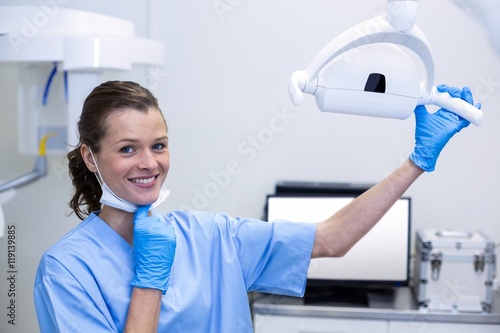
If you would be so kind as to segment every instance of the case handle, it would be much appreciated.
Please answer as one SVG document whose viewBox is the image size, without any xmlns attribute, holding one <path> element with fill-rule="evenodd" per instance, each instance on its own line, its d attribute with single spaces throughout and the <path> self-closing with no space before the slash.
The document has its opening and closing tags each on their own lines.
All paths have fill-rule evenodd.
<svg viewBox="0 0 500 333">
<path fill-rule="evenodd" d="M 436 232 L 436 236 L 446 238 L 471 238 L 473 234 L 471 232 L 461 231 L 443 230 L 439 230 Z"/>
</svg>

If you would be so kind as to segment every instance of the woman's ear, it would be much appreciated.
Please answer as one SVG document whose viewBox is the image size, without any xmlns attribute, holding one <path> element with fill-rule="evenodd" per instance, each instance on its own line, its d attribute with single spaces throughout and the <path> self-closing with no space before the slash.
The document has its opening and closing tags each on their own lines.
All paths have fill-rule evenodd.
<svg viewBox="0 0 500 333">
<path fill-rule="evenodd" d="M 87 167 L 91 172 L 97 172 L 97 168 L 89 146 L 85 144 L 82 144 L 80 148 L 80 152 L 83 160 Z"/>
</svg>

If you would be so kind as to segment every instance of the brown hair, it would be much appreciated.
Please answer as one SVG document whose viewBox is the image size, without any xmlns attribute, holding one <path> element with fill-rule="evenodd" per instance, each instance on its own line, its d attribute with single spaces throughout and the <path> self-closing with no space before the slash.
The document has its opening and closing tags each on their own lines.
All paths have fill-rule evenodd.
<svg viewBox="0 0 500 333">
<path fill-rule="evenodd" d="M 76 214 L 82 220 L 93 211 L 101 209 L 100 199 L 102 191 L 95 175 L 86 166 L 80 151 L 81 145 L 85 144 L 92 148 L 93 153 L 98 153 L 101 148 L 100 143 L 107 133 L 108 127 L 107 120 L 110 114 L 128 108 L 147 113 L 150 108 L 161 111 L 157 100 L 149 90 L 134 82 L 126 81 L 108 81 L 94 88 L 85 100 L 77 127 L 79 136 L 79 142 L 75 148 L 67 154 L 70 175 L 75 192 L 68 205 Z"/>
</svg>

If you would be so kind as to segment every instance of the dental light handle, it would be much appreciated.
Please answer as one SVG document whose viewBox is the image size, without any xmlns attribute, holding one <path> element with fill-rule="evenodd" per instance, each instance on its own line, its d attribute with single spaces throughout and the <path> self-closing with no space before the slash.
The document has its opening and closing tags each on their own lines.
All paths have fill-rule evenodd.
<svg viewBox="0 0 500 333">
<path fill-rule="evenodd" d="M 421 105 L 431 104 L 447 110 L 456 114 L 472 123 L 477 126 L 481 125 L 484 116 L 483 112 L 474 106 L 463 100 L 459 98 L 454 98 L 450 96 L 447 92 L 439 92 L 434 86 L 429 95 L 424 97 L 419 103 Z"/>
</svg>

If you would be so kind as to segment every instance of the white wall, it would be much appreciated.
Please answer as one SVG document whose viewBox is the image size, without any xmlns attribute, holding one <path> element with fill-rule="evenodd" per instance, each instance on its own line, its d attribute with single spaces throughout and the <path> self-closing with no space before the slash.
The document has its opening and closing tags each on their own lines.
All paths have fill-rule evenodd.
<svg viewBox="0 0 500 333">
<path fill-rule="evenodd" d="M 375 183 L 386 175 L 408 156 L 413 146 L 414 117 L 404 121 L 325 114 L 318 112 L 311 96 L 306 96 L 304 104 L 297 108 L 292 106 L 287 95 L 288 78 L 293 71 L 305 68 L 314 56 L 327 42 L 352 25 L 380 13 L 386 6 L 386 0 L 341 1 L 253 0 L 130 1 L 64 1 L 66 7 L 87 9 L 136 21 L 138 33 L 159 39 L 166 44 L 165 67 L 154 71 L 123 74 L 117 78 L 131 78 L 150 85 L 159 99 L 170 128 L 172 166 L 167 183 L 173 194 L 161 208 L 165 210 L 190 207 L 251 217 L 261 217 L 265 197 L 279 180 L 296 180 Z M 436 83 L 446 83 L 458 86 L 469 85 L 482 104 L 487 118 L 481 127 L 470 126 L 452 140 L 440 158 L 435 172 L 423 176 L 407 193 L 413 198 L 413 228 L 436 227 L 483 231 L 500 243 L 500 155 L 496 146 L 500 140 L 500 115 L 497 111 L 500 104 L 500 55 L 494 53 L 482 28 L 463 11 L 447 1 L 420 0 L 417 23 L 433 45 L 436 67 Z M 37 332 L 32 301 L 32 287 L 36 266 L 42 252 L 78 222 L 74 215 L 67 217 L 71 186 L 64 164 L 64 156 L 50 156 L 50 175 L 42 180 L 18 191 L 17 196 L 4 207 L 7 224 L 16 224 L 18 273 L 16 284 L 17 326 L 8 325 L 6 317 L 7 295 L 5 240 L 0 245 L 0 332 Z M 17 154 L 16 93 L 17 71 L 11 66 L 3 64 L 0 68 L 0 99 L 2 103 L 0 127 L 0 178 L 9 179 L 31 169 L 34 157 Z M 214 175 L 225 173 L 230 162 L 238 166 L 237 174 L 230 175 L 224 183 L 214 181 Z M 287 114 L 281 131 L 270 132 L 270 123 L 276 120 L 277 114 Z M 37 1 L 4 1 L 0 4 L 37 4 Z M 228 11 L 219 14 L 213 4 L 226 4 Z M 200 192 L 212 197 L 201 200 Z M 259 137 L 266 142 L 253 142 Z"/>
</svg>

